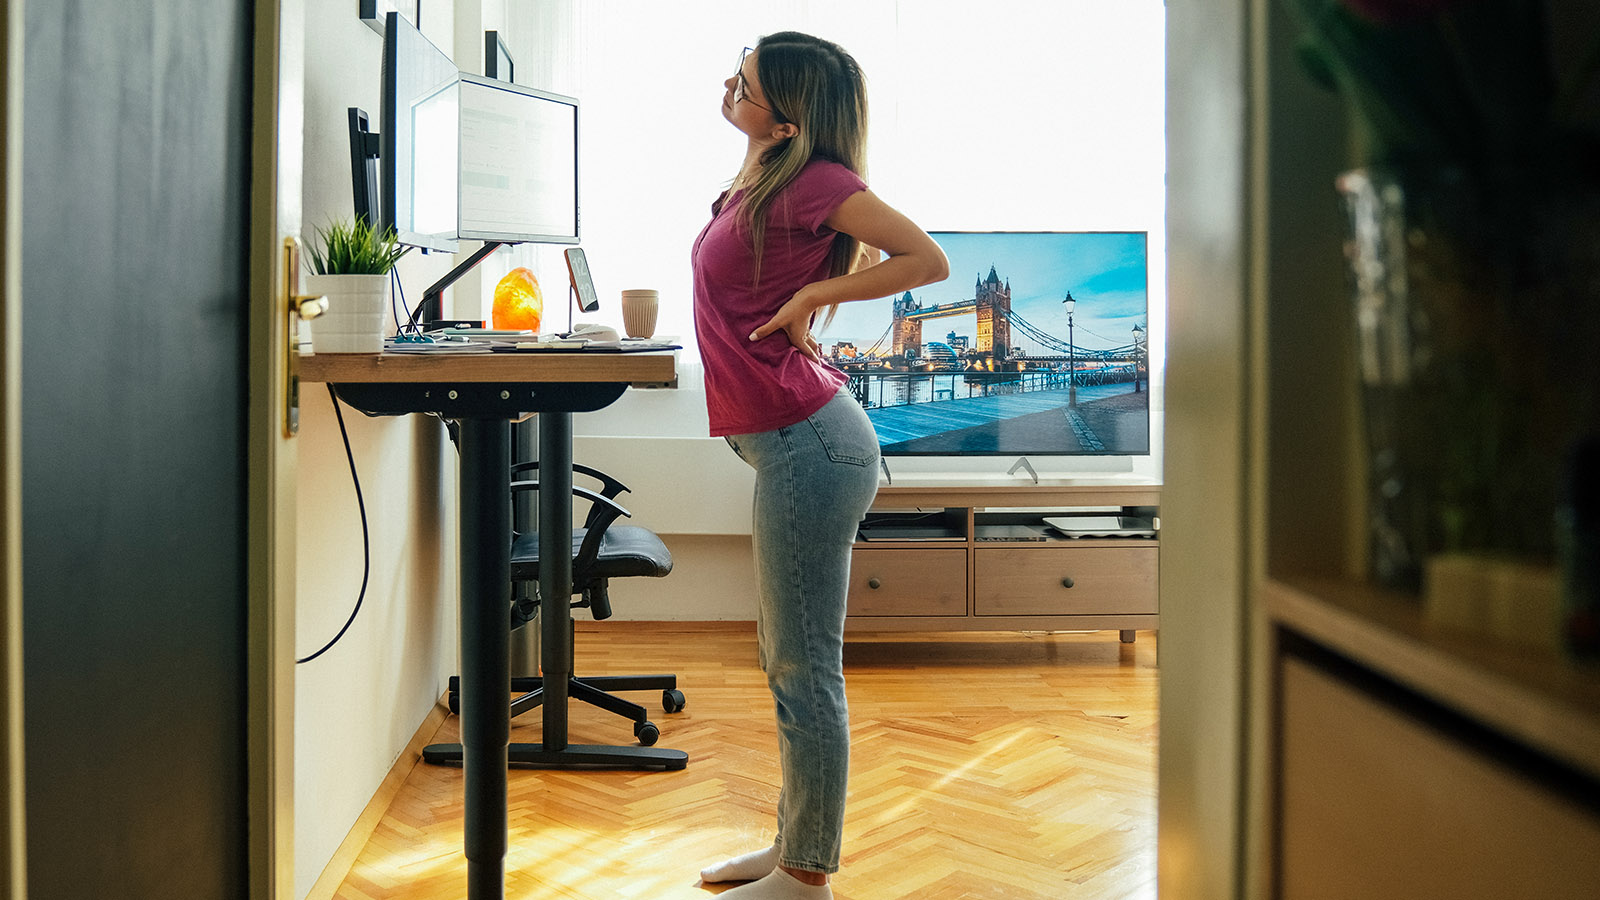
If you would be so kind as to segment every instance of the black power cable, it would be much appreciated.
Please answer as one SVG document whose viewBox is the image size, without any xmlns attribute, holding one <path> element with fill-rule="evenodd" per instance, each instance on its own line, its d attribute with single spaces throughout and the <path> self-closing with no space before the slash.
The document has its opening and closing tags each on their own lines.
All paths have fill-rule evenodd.
<svg viewBox="0 0 1600 900">
<path fill-rule="evenodd" d="M 307 663 L 317 658 L 336 644 L 346 633 L 358 614 L 365 596 L 370 572 L 370 552 L 369 529 L 361 489 L 349 440 L 337 397 L 332 384 L 328 384 L 327 388 L 338 423 L 354 486 L 361 522 L 363 542 L 363 572 L 360 590 L 351 614 L 337 634 L 324 646 L 308 656 L 296 660 L 297 665 Z"/>
</svg>

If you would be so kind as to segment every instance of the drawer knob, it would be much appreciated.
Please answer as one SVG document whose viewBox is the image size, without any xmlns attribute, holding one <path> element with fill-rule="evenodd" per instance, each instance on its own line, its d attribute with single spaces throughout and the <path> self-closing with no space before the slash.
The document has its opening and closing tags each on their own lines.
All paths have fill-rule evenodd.
<svg viewBox="0 0 1600 900">
<path fill-rule="evenodd" d="M 1061 583 L 1064 588 L 1070 588 L 1074 587 L 1075 582 L 1070 576 L 1066 576 L 1061 579 Z"/>
<path fill-rule="evenodd" d="M 881 588 L 881 582 L 877 577 L 869 578 L 867 583 L 869 588 L 875 590 Z"/>
</svg>

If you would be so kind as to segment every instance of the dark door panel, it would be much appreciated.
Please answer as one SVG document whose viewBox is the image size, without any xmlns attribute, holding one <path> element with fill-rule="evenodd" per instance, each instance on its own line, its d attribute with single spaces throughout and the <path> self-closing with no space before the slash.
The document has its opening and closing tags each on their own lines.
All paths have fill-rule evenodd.
<svg viewBox="0 0 1600 900">
<path fill-rule="evenodd" d="M 246 895 L 245 618 L 246 301 L 248 265 L 251 5 L 237 0 L 164 0 L 157 2 L 27 3 L 23 149 L 23 554 L 28 875 L 31 898 L 232 898 Z"/>
</svg>

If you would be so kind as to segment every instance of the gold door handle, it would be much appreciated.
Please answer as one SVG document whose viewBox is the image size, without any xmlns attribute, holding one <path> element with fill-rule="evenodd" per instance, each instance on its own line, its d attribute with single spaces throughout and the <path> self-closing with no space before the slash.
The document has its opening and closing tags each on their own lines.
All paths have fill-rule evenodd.
<svg viewBox="0 0 1600 900">
<path fill-rule="evenodd" d="M 303 295 L 296 294 L 292 299 L 292 314 L 297 315 L 299 319 L 307 321 L 314 319 L 326 312 L 328 308 L 327 296 Z"/>
</svg>

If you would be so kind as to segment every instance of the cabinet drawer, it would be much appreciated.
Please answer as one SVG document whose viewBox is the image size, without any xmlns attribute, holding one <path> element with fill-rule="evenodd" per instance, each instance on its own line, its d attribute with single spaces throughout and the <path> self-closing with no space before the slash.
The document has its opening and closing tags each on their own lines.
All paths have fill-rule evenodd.
<svg viewBox="0 0 1600 900">
<path fill-rule="evenodd" d="M 1502 756 L 1474 735 L 1449 732 L 1386 696 L 1377 696 L 1314 664 L 1290 655 L 1279 664 L 1280 727 L 1276 729 L 1279 796 L 1277 831 L 1278 896 L 1292 900 L 1475 900 L 1479 898 L 1594 898 L 1600 881 L 1600 821 L 1570 775 L 1547 781 L 1529 773 L 1556 775 L 1549 766 Z"/>
<path fill-rule="evenodd" d="M 974 614 L 980 616 L 1023 615 L 1104 615 L 1157 613 L 1157 547 L 1073 547 L 977 549 L 974 556 L 975 578 Z"/>
<path fill-rule="evenodd" d="M 966 616 L 967 569 L 965 549 L 928 550 L 856 549 L 852 554 L 847 614 L 854 616 Z"/>
</svg>

